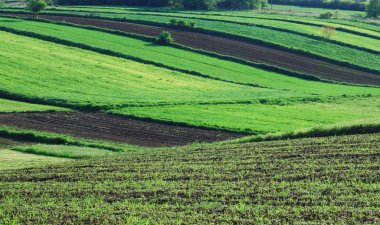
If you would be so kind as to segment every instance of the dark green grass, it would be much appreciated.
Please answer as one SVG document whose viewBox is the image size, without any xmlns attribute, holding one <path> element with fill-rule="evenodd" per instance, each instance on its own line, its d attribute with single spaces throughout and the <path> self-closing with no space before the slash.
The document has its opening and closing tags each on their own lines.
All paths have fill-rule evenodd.
<svg viewBox="0 0 380 225">
<path fill-rule="evenodd" d="M 57 224 L 63 221 L 67 224 L 230 224 L 375 224 L 380 216 L 379 194 L 380 135 L 376 134 L 322 138 L 302 139 L 291 141 L 281 141 L 250 144 L 234 144 L 180 149 L 141 154 L 131 154 L 121 157 L 84 161 L 54 167 L 7 171 L 0 174 L 0 223 L 11 224 L 25 223 L 42 224 Z"/>
</svg>

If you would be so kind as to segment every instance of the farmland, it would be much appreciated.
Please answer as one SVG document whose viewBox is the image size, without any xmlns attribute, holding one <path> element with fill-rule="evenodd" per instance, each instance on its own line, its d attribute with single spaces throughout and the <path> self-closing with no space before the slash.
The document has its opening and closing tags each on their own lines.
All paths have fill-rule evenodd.
<svg viewBox="0 0 380 225">
<path fill-rule="evenodd" d="M 203 148 L 189 148 L 151 153 L 136 153 L 125 156 L 87 161 L 81 161 L 61 166 L 10 171 L 0 174 L 0 215 L 3 223 L 43 223 L 56 224 L 63 219 L 69 224 L 78 222 L 95 224 L 154 223 L 172 224 L 181 223 L 244 223 L 248 224 L 257 223 L 353 223 L 370 224 L 376 222 L 379 217 L 378 175 L 379 155 L 379 135 L 359 135 L 324 138 L 315 138 L 292 141 L 282 141 L 265 143 L 228 145 Z M 32 212 L 29 208 L 38 209 Z"/>
<path fill-rule="evenodd" d="M 272 27 L 283 28 L 284 23 L 300 32 L 299 26 L 306 31 L 309 35 L 318 33 L 318 27 L 279 21 L 274 25 L 277 21 L 271 20 L 267 21 L 271 27 L 261 27 L 256 24 L 244 24 L 238 23 L 233 20 L 243 21 L 248 19 L 242 18 L 237 18 L 233 17 L 226 20 L 220 21 L 220 15 L 219 19 L 211 18 L 205 19 L 200 16 L 191 15 L 187 18 L 196 24 L 198 28 L 220 32 L 239 36 L 258 41 L 271 45 L 278 46 L 302 52 L 305 54 L 310 54 L 353 65 L 368 68 L 380 72 L 379 66 L 376 62 L 380 60 L 378 54 L 371 53 L 363 51 L 347 46 L 332 42 L 327 42 L 314 37 L 301 35 L 290 32 L 285 32 L 271 28 Z M 122 19 L 126 18 L 132 21 L 145 21 L 151 23 L 168 24 L 171 19 L 176 18 L 181 19 L 181 15 L 166 13 L 158 15 L 150 13 L 138 13 L 125 11 L 121 13 L 113 12 L 113 8 L 105 11 L 85 11 L 82 7 L 80 11 L 54 10 L 53 13 L 64 14 L 72 14 L 86 16 L 90 13 L 93 15 L 108 18 L 117 18 Z M 379 43 L 379 39 L 368 38 L 352 34 L 346 32 L 340 31 L 338 37 L 344 41 L 358 41 L 362 44 L 361 40 L 365 40 L 370 42 L 370 49 L 377 48 L 372 44 Z M 265 23 L 265 20 L 261 19 L 259 23 Z M 249 18 L 250 23 L 255 18 Z M 364 59 L 372 59 L 370 60 L 362 60 Z M 377 25 L 372 26 L 377 28 Z"/>
<path fill-rule="evenodd" d="M 191 11 L 183 9 L 116 6 L 49 6 L 38 15 L 32 15 L 21 6 L 26 3 L 7 0 L 0 14 L 0 224 L 375 224 L 380 222 L 379 170 L 380 156 L 380 20 L 364 18 L 364 12 L 336 11 L 331 19 L 320 19 L 318 15 L 328 10 L 275 5 L 273 10 L 221 11 Z M 335 35 L 328 37 L 320 30 L 323 25 L 334 26 Z M 164 31 L 175 40 L 162 39 Z"/>
</svg>

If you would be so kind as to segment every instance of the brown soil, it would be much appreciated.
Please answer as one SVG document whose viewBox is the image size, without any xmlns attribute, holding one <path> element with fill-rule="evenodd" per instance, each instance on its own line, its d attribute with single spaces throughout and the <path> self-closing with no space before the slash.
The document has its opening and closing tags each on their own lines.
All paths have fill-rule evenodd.
<svg viewBox="0 0 380 225">
<path fill-rule="evenodd" d="M 55 21 L 63 21 L 75 24 L 93 26 L 144 35 L 151 36 L 157 36 L 162 30 L 167 30 L 171 32 L 177 43 L 194 48 L 236 57 L 247 60 L 282 67 L 290 70 L 314 75 L 324 79 L 332 80 L 342 82 L 363 84 L 380 85 L 380 75 L 373 74 L 337 65 L 327 62 L 270 47 L 260 45 L 238 40 L 199 33 L 159 27 L 123 22 L 119 22 L 88 18 L 83 18 L 71 16 L 40 15 L 40 18 Z M 0 13 L 4 14 L 23 17 L 30 17 L 30 15 L 24 14 L 14 14 Z"/>
<path fill-rule="evenodd" d="M 14 126 L 22 128 L 53 132 L 65 134 L 83 138 L 105 140 L 126 143 L 141 146 L 149 146 L 153 147 L 186 145 L 195 142 L 209 142 L 218 141 L 241 137 L 244 135 L 240 134 L 223 132 L 205 129 L 179 126 L 154 122 L 150 122 L 123 117 L 110 115 L 99 113 L 64 112 L 48 112 L 44 113 L 8 113 L 0 114 L 0 124 Z"/>
</svg>

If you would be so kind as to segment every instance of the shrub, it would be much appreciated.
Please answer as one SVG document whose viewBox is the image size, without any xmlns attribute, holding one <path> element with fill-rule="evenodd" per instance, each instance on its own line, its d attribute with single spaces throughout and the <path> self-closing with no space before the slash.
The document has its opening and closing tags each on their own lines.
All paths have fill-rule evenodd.
<svg viewBox="0 0 380 225">
<path fill-rule="evenodd" d="M 166 45 L 169 44 L 174 43 L 174 39 L 171 34 L 171 33 L 167 31 L 165 31 L 161 32 L 156 38 L 156 41 L 157 43 Z"/>
<path fill-rule="evenodd" d="M 189 28 L 193 28 L 195 27 L 195 23 L 193 22 L 186 21 L 182 20 L 171 19 L 170 21 L 170 25 L 174 27 L 185 29 Z"/>
<path fill-rule="evenodd" d="M 334 15 L 332 12 L 328 11 L 328 12 L 320 14 L 319 18 L 324 19 L 329 19 L 333 17 Z"/>
</svg>

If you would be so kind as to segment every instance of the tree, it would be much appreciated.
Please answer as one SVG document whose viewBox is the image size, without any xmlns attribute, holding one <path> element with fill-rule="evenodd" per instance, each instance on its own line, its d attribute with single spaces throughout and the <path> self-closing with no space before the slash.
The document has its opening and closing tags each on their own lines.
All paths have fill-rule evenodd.
<svg viewBox="0 0 380 225">
<path fill-rule="evenodd" d="M 4 0 L 0 0 L 0 7 L 4 6 L 5 5 Z"/>
<path fill-rule="evenodd" d="M 323 35 L 324 35 L 326 39 L 331 39 L 331 37 L 336 35 L 336 27 L 329 25 L 323 25 L 321 31 Z"/>
<path fill-rule="evenodd" d="M 368 5 L 366 10 L 367 14 L 367 17 L 376 18 L 378 18 L 380 15 L 380 0 L 370 0 L 369 4 Z"/>
<path fill-rule="evenodd" d="M 46 2 L 43 0 L 30 0 L 27 5 L 27 9 L 33 13 L 33 18 L 38 18 L 38 14 L 47 6 Z"/>
</svg>

